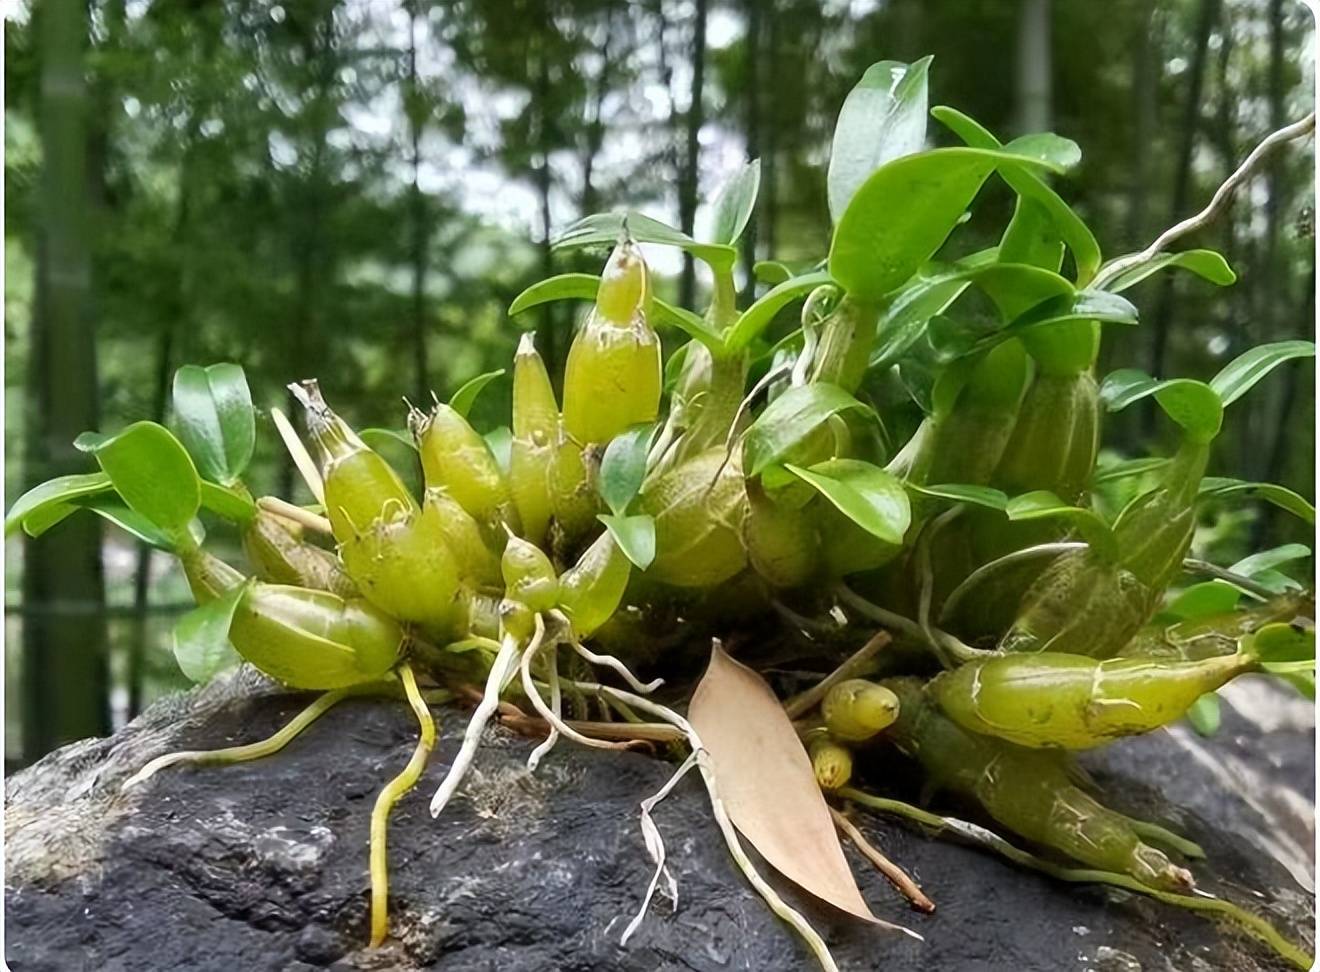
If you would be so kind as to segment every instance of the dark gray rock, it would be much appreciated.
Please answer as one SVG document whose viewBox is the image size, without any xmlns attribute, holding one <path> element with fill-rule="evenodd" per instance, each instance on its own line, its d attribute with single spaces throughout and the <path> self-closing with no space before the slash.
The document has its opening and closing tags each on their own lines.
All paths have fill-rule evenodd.
<svg viewBox="0 0 1320 972">
<path fill-rule="evenodd" d="M 236 766 L 174 769 L 121 796 L 119 784 L 149 758 L 172 749 L 216 747 L 264 737 L 306 703 L 242 678 L 155 707 L 116 736 L 68 746 L 8 780 L 6 799 L 6 959 L 13 970 L 311 969 L 580 970 L 776 970 L 814 967 L 808 953 L 741 880 L 729 860 L 693 775 L 655 813 L 680 887 L 677 911 L 661 898 L 627 949 L 616 943 L 651 875 L 637 822 L 637 803 L 665 782 L 672 768 L 640 753 L 584 751 L 562 742 L 533 777 L 523 767 L 532 743 L 501 729 L 490 731 L 473 775 L 439 820 L 430 819 L 426 803 L 453 753 L 467 713 L 445 709 L 440 744 L 422 784 L 397 807 L 390 824 L 392 940 L 385 949 L 366 950 L 368 818 L 377 789 L 407 761 L 416 729 L 402 703 L 362 700 L 343 703 L 275 758 Z M 931 839 L 901 823 L 861 817 L 866 833 L 914 874 L 939 905 L 936 916 L 916 915 L 850 850 L 864 893 L 879 915 L 920 930 L 926 943 L 858 926 L 786 890 L 818 925 L 843 969 L 1070 970 L 1271 969 L 1284 967 L 1267 949 L 1232 929 L 1139 896 L 1092 886 L 1065 885 L 1013 867 L 984 852 Z M 1253 723 L 1229 707 L 1223 732 L 1212 742 L 1162 735 L 1114 747 L 1090 765 L 1114 804 L 1176 825 L 1211 850 L 1212 862 L 1196 868 L 1203 887 L 1264 912 L 1294 940 L 1311 942 L 1314 900 L 1276 856 L 1310 880 L 1309 829 L 1314 803 L 1314 726 L 1304 705 L 1265 738 Z M 1226 781 L 1188 748 L 1196 746 L 1228 769 Z M 1287 701 L 1263 688 L 1274 721 Z M 1249 788 L 1232 786 L 1241 767 L 1250 768 Z"/>
</svg>

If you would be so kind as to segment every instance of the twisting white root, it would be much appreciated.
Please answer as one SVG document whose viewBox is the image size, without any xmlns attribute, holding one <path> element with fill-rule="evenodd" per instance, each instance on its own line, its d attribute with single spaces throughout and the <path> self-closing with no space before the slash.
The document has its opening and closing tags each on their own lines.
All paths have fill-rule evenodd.
<svg viewBox="0 0 1320 972">
<path fill-rule="evenodd" d="M 642 683 L 621 660 L 614 656 L 595 653 L 586 647 L 575 637 L 570 634 L 568 639 L 575 652 L 591 664 L 605 666 L 619 674 L 634 690 L 643 694 L 649 694 L 664 684 L 663 678 L 657 678 L 648 683 Z M 567 617 L 557 610 L 552 610 L 550 614 L 563 625 L 565 631 L 571 631 L 571 625 Z"/>
<path fill-rule="evenodd" d="M 524 692 L 541 718 L 550 725 L 552 733 L 556 731 L 565 737 L 590 748 L 609 749 L 626 749 L 630 743 L 599 739 L 584 735 L 565 722 L 557 711 L 552 711 L 541 696 L 532 676 L 531 666 L 544 643 L 544 623 L 538 613 L 536 620 L 536 634 L 521 660 L 521 673 Z"/>
<path fill-rule="evenodd" d="M 558 670 L 558 659 L 557 644 L 552 644 L 548 657 L 547 672 L 547 680 L 550 691 L 550 708 L 557 721 L 561 719 L 562 711 L 562 696 Z M 543 758 L 552 750 L 560 735 L 556 722 L 551 722 L 547 738 L 532 751 L 527 762 L 528 772 L 534 772 Z M 527 678 L 530 672 L 530 657 L 532 653 L 528 651 L 524 656 L 523 663 L 524 677 Z"/>
<path fill-rule="evenodd" d="M 278 752 L 328 710 L 353 692 L 347 689 L 338 689 L 323 694 L 300 712 L 286 725 L 264 740 L 249 744 L 213 750 L 183 751 L 166 754 L 151 761 L 122 784 L 121 790 L 125 791 L 144 782 L 161 770 L 179 764 L 230 764 L 258 759 Z"/>
<path fill-rule="evenodd" d="M 624 946 L 642 923 L 662 877 L 666 879 L 666 888 L 672 907 L 677 908 L 678 898 L 677 883 L 666 864 L 666 849 L 662 838 L 652 816 L 653 808 L 670 793 L 674 787 L 697 763 L 695 755 L 690 755 L 656 794 L 641 802 L 641 827 L 646 848 L 656 865 L 652 879 L 637 913 L 625 929 L 620 940 L 620 946 Z"/>
<path fill-rule="evenodd" d="M 694 728 L 681 716 L 671 709 L 639 695 L 596 683 L 577 683 L 580 690 L 611 696 L 652 714 L 682 730 L 687 738 L 707 789 L 713 813 L 731 855 L 744 876 L 775 914 L 791 926 L 806 943 L 825 972 L 838 972 L 838 968 L 825 942 L 804 916 L 785 902 L 760 874 L 746 852 L 720 797 L 711 760 Z M 906 933 L 920 939 L 915 932 L 895 926 Z"/>
<path fill-rule="evenodd" d="M 459 751 L 431 801 L 430 810 L 433 817 L 437 817 L 458 788 L 472 763 L 484 728 L 498 707 L 501 693 L 516 670 L 516 665 L 519 655 L 519 644 L 515 637 L 505 634 L 500 649 L 492 663 L 481 701 L 475 709 L 467 727 Z M 534 651 L 538 646 L 534 641 L 528 651 Z"/>
</svg>

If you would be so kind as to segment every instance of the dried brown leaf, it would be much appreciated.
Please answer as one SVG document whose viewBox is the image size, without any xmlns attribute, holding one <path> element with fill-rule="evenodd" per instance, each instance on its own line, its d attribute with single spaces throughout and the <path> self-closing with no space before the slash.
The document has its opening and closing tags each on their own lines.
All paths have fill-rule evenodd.
<svg viewBox="0 0 1320 972">
<path fill-rule="evenodd" d="M 806 890 L 855 917 L 879 923 L 864 900 L 846 860 L 830 812 L 815 779 L 810 760 L 778 698 L 757 673 L 733 659 L 716 644 L 708 668 L 690 702 L 689 719 L 711 757 L 720 795 L 732 822 L 771 866 Z"/>
</svg>

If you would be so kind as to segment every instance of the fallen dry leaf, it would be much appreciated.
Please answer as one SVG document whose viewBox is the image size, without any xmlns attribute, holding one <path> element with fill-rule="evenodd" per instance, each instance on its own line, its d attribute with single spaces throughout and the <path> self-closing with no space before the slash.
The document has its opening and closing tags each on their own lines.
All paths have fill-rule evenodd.
<svg viewBox="0 0 1320 972">
<path fill-rule="evenodd" d="M 760 676 L 725 653 L 717 644 L 713 648 L 710 664 L 691 700 L 688 718 L 711 756 L 720 795 L 732 822 L 771 866 L 806 890 L 855 917 L 881 924 L 863 899 L 846 860 L 830 812 L 815 779 L 810 760 L 778 698 Z"/>
</svg>

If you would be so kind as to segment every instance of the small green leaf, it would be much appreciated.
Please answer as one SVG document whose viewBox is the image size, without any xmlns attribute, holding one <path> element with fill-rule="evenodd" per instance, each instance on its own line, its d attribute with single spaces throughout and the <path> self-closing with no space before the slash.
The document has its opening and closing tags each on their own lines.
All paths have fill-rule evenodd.
<svg viewBox="0 0 1320 972">
<path fill-rule="evenodd" d="M 203 480 L 200 484 L 200 505 L 223 518 L 239 524 L 249 523 L 256 514 L 257 507 L 245 490 L 230 488 Z"/>
<path fill-rule="evenodd" d="M 889 161 L 920 151 L 925 144 L 928 97 L 928 69 L 932 58 L 927 56 L 911 64 L 884 60 L 871 65 L 848 95 L 840 111 L 834 132 L 827 175 L 828 205 L 832 219 L 838 222 L 857 190 L 873 172 Z"/>
<path fill-rule="evenodd" d="M 1224 406 L 1234 402 L 1277 366 L 1290 360 L 1298 358 L 1315 356 L 1315 344 L 1309 341 L 1291 340 L 1260 345 L 1247 351 L 1228 364 L 1211 380 L 1210 385 L 1219 396 Z"/>
<path fill-rule="evenodd" d="M 814 465 L 809 470 L 786 463 L 785 468 L 818 491 L 838 510 L 869 533 L 886 543 L 899 547 L 911 521 L 910 504 L 902 483 L 897 477 L 870 463 L 852 459 L 833 459 Z"/>
<path fill-rule="evenodd" d="M 1064 503 L 1057 495 L 1045 490 L 1037 490 L 1016 496 L 1008 500 L 1004 510 L 1011 521 L 1029 521 L 1041 519 L 1064 519 L 1074 526 L 1077 531 L 1101 556 L 1111 559 L 1117 558 L 1117 549 L 1111 529 L 1099 515 L 1090 510 Z"/>
<path fill-rule="evenodd" d="M 1180 620 L 1189 620 L 1231 612 L 1236 608 L 1242 592 L 1237 588 L 1219 579 L 1193 585 L 1180 592 L 1164 609 L 1164 613 L 1174 616 Z"/>
<path fill-rule="evenodd" d="M 599 276 L 581 273 L 569 273 L 557 276 L 533 285 L 518 296 L 510 306 L 508 315 L 515 316 L 541 304 L 562 299 L 578 299 L 595 301 L 600 282 Z M 653 323 L 672 325 L 717 352 L 723 348 L 723 340 L 703 318 L 685 309 L 668 303 L 653 296 L 651 302 Z"/>
<path fill-rule="evenodd" d="M 1219 286 L 1227 286 L 1236 282 L 1236 275 L 1222 255 L 1215 251 L 1206 249 L 1196 249 L 1175 253 L 1162 253 L 1123 271 L 1103 286 L 1104 290 L 1115 293 L 1125 290 L 1164 268 L 1185 269 Z"/>
<path fill-rule="evenodd" d="M 601 460 L 598 481 L 598 492 L 611 511 L 618 516 L 623 516 L 632 501 L 640 491 L 645 474 L 648 452 L 656 425 L 652 422 L 634 426 L 617 435 L 608 445 Z"/>
<path fill-rule="evenodd" d="M 966 503 L 1001 512 L 1006 510 L 1009 500 L 1003 492 L 989 487 L 965 484 L 950 484 L 920 485 L 907 481 L 907 488 L 921 495 L 948 500 L 958 503 Z"/>
<path fill-rule="evenodd" d="M 143 421 L 134 424 L 116 435 L 84 434 L 75 442 L 76 446 L 93 454 L 128 507 L 142 516 L 166 535 L 181 540 L 200 507 L 200 483 L 196 469 L 186 449 L 166 428 L 154 422 Z"/>
<path fill-rule="evenodd" d="M 1023 135 L 1012 140 L 1003 146 L 1006 151 L 1016 154 L 1031 157 L 1048 164 L 1056 170 L 1065 171 L 1073 169 L 1081 160 L 1081 151 L 1077 143 L 1070 139 L 1050 132 Z"/>
<path fill-rule="evenodd" d="M 173 407 L 179 435 L 203 477 L 226 486 L 236 483 L 251 460 L 255 445 L 255 416 L 250 392 L 243 369 L 236 364 L 222 363 L 203 368 L 195 365 L 183 366 L 176 371 L 173 384 Z"/>
<path fill-rule="evenodd" d="M 878 300 L 900 285 L 933 256 L 960 221 L 965 210 L 997 166 L 1040 166 L 1037 161 L 999 151 L 963 147 L 938 149 L 900 157 L 877 169 L 858 189 L 836 224 L 827 267 L 831 275 L 850 295 L 860 300 Z"/>
<path fill-rule="evenodd" d="M 743 312 L 729 330 L 724 340 L 724 347 L 728 353 L 736 353 L 743 350 L 762 333 L 780 311 L 791 302 L 804 297 L 818 287 L 832 283 L 829 274 L 823 271 L 790 278 L 772 288 Z"/>
<path fill-rule="evenodd" d="M 838 386 L 826 382 L 791 387 L 768 405 L 747 430 L 744 441 L 744 467 L 749 478 L 757 476 L 771 464 L 780 462 L 796 446 L 833 415 L 855 409 L 870 411 L 867 407 Z"/>
<path fill-rule="evenodd" d="M 508 310 L 509 317 L 513 317 L 542 304 L 558 300 L 569 299 L 595 300 L 600 283 L 599 275 L 583 273 L 564 273 L 538 282 L 528 287 L 514 299 Z"/>
<path fill-rule="evenodd" d="M 714 201 L 711 229 L 709 236 L 710 242 L 732 245 L 738 242 L 756 206 L 760 182 L 760 159 L 746 162 L 724 185 Z"/>
<path fill-rule="evenodd" d="M 413 496 L 421 498 L 424 488 L 420 459 L 414 437 L 406 430 L 373 427 L 360 430 L 358 434 L 365 444 L 380 454 L 393 469 L 398 473 Z"/>
<path fill-rule="evenodd" d="M 505 374 L 504 368 L 478 375 L 466 382 L 454 393 L 449 402 L 450 406 L 462 416 L 467 417 L 472 407 L 483 389 L 493 381 Z"/>
<path fill-rule="evenodd" d="M 179 543 L 179 535 L 166 532 L 143 515 L 129 508 L 115 496 L 108 494 L 97 494 L 81 498 L 73 505 L 92 511 L 137 539 L 157 549 L 173 553 Z M 195 520 L 185 526 L 185 534 L 196 539 L 199 526 Z"/>
<path fill-rule="evenodd" d="M 1290 543 L 1255 553 L 1235 563 L 1229 568 L 1231 572 L 1250 578 L 1254 578 L 1265 572 L 1275 570 L 1282 565 L 1310 558 L 1312 551 L 1306 545 L 1298 543 Z"/>
<path fill-rule="evenodd" d="M 1092 485 L 1096 486 L 1129 478 L 1133 478 L 1165 468 L 1169 460 L 1161 457 L 1141 457 L 1121 461 L 1097 468 L 1092 478 Z"/>
<path fill-rule="evenodd" d="M 1193 728 L 1198 734 L 1204 737 L 1209 737 L 1218 731 L 1221 723 L 1221 710 L 1219 697 L 1214 693 L 1208 693 L 1199 697 L 1187 711 L 1186 717 Z"/>
<path fill-rule="evenodd" d="M 1293 624 L 1285 622 L 1275 622 L 1264 626 L 1250 636 L 1251 640 L 1249 650 L 1264 663 L 1274 664 L 1315 661 L 1315 628 L 1309 624 Z"/>
<path fill-rule="evenodd" d="M 404 445 L 416 452 L 417 448 L 415 440 L 411 433 L 406 430 L 377 427 L 369 427 L 359 431 L 359 437 L 363 439 L 366 444 L 374 449 L 380 444 L 384 442 Z"/>
<path fill-rule="evenodd" d="M 1161 407 L 1172 420 L 1183 428 L 1187 435 L 1195 441 L 1205 442 L 1216 437 L 1222 425 L 1223 408 L 1217 393 L 1205 383 L 1189 379 L 1156 380 L 1137 369 L 1121 369 L 1106 376 L 1100 387 L 1100 397 L 1110 412 L 1116 412 L 1139 400 L 1153 395 Z"/>
<path fill-rule="evenodd" d="M 656 550 L 656 535 L 654 519 L 649 515 L 618 516 L 601 513 L 598 518 L 606 527 L 621 550 L 633 565 L 644 571 L 654 559 Z"/>
<path fill-rule="evenodd" d="M 784 282 L 790 279 L 795 275 L 791 269 L 783 263 L 771 260 L 756 261 L 753 267 L 753 275 L 756 280 L 773 286 Z"/>
<path fill-rule="evenodd" d="M 1062 239 L 1072 253 L 1077 272 L 1077 286 L 1082 287 L 1094 277 L 1101 264 L 1101 250 L 1093 234 L 1067 203 L 1034 172 L 1027 168 L 1006 166 L 1000 169 L 1000 175 L 1009 186 L 1021 196 L 1033 199 L 1048 210 Z M 930 113 L 970 146 L 988 149 L 1000 148 L 1001 144 L 995 136 L 973 119 L 957 110 L 944 106 L 937 106 Z"/>
<path fill-rule="evenodd" d="M 109 477 L 103 472 L 58 477 L 33 487 L 18 498 L 10 509 L 5 520 L 5 535 L 9 535 L 21 527 L 32 536 L 40 535 L 31 531 L 40 523 L 48 528 L 54 522 L 47 522 L 44 514 L 84 496 L 107 492 L 113 488 Z M 33 526 L 29 528 L 28 523 L 31 518 Z"/>
<path fill-rule="evenodd" d="M 1220 477 L 1205 477 L 1200 484 L 1198 499 L 1244 495 L 1262 499 L 1296 516 L 1311 525 L 1315 525 L 1315 508 L 1313 504 L 1292 490 L 1277 484 L 1245 481 Z"/>
<path fill-rule="evenodd" d="M 175 658 L 183 674 L 196 684 L 207 682 L 217 674 L 239 664 L 242 660 L 229 641 L 229 631 L 233 616 L 249 585 L 238 585 L 219 598 L 196 608 L 181 617 L 174 627 L 173 642 Z"/>
<path fill-rule="evenodd" d="M 635 211 L 624 213 L 604 213 L 587 216 L 572 225 L 551 242 L 554 250 L 594 246 L 613 246 L 621 237 L 626 219 L 627 234 L 636 242 L 675 246 L 706 262 L 716 272 L 726 272 L 732 268 L 739 254 L 735 247 L 722 243 L 703 243 L 664 223 Z"/>
</svg>

